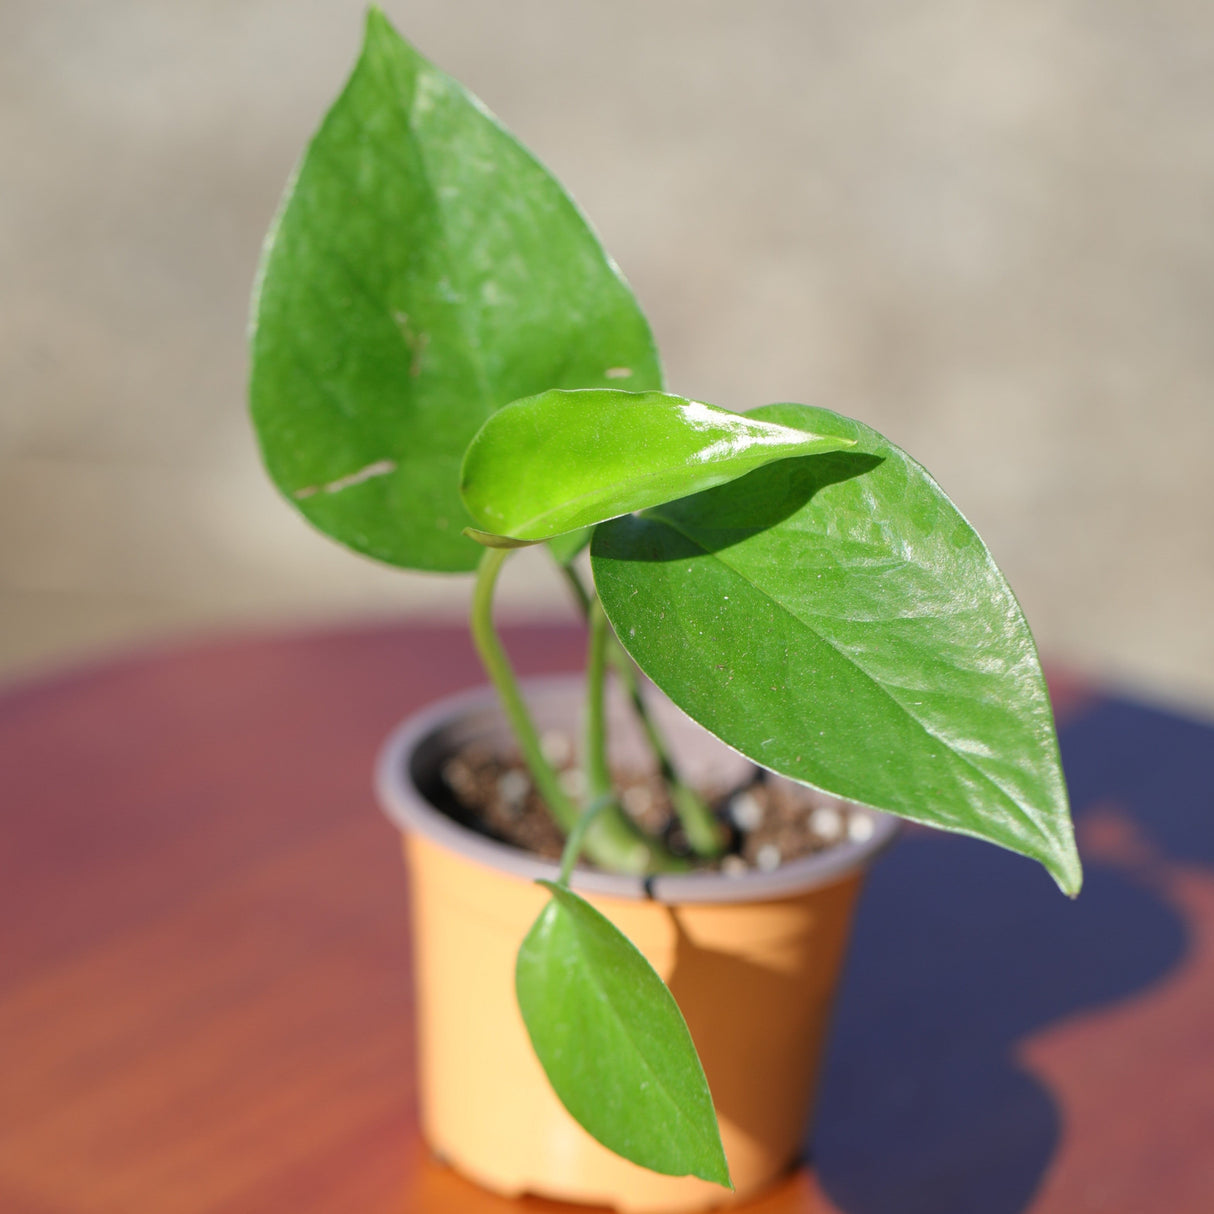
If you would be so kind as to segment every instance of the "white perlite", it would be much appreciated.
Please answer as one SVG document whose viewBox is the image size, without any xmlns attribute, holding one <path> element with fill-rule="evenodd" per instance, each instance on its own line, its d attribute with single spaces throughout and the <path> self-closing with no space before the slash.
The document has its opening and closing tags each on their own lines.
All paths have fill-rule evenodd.
<svg viewBox="0 0 1214 1214">
<path fill-rule="evenodd" d="M 762 822 L 764 814 L 763 808 L 752 794 L 743 791 L 733 796 L 729 803 L 729 816 L 736 827 L 740 830 L 749 832 L 755 830 Z"/>
<path fill-rule="evenodd" d="M 530 781 L 527 775 L 519 770 L 509 770 L 497 779 L 497 791 L 501 799 L 508 808 L 516 810 L 521 807 L 530 789 Z"/>
<path fill-rule="evenodd" d="M 764 845 L 759 848 L 755 858 L 756 866 L 762 871 L 769 872 L 779 867 L 782 860 L 782 855 L 780 849 L 777 845 L 769 843 Z"/>
<path fill-rule="evenodd" d="M 852 813 L 849 818 L 848 829 L 848 837 L 852 842 L 861 843 L 867 842 L 873 836 L 875 829 L 875 823 L 870 815 L 861 813 Z"/>
<path fill-rule="evenodd" d="M 540 742 L 541 751 L 546 761 L 554 767 L 562 767 L 572 756 L 573 750 L 571 740 L 564 734 L 555 730 L 546 731 L 541 735 Z"/>
<path fill-rule="evenodd" d="M 809 817 L 808 823 L 811 831 L 820 839 L 826 842 L 834 842 L 842 835 L 844 827 L 843 817 L 835 807 L 823 805 L 813 810 Z"/>
<path fill-rule="evenodd" d="M 579 768 L 570 768 L 560 773 L 559 780 L 562 789 L 569 795 L 575 798 L 580 797 L 585 793 L 587 784 L 585 774 Z"/>
</svg>

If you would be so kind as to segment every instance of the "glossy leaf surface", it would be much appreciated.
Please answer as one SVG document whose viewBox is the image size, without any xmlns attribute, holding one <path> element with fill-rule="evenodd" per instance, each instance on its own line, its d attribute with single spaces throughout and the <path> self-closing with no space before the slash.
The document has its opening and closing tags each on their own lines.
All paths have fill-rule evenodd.
<svg viewBox="0 0 1214 1214">
<path fill-rule="evenodd" d="M 867 426 L 824 410 L 776 404 L 750 415 L 858 440 L 852 450 L 774 464 L 726 486 L 597 527 L 591 553 L 595 580 L 609 619 L 637 663 L 682 709 L 732 746 L 765 767 L 822 789 L 922 822 L 989 840 L 1041 861 L 1067 893 L 1077 892 L 1081 879 L 1048 695 L 1032 638 L 1017 602 L 978 535 L 923 468 Z"/>
<path fill-rule="evenodd" d="M 472 441 L 463 464 L 461 491 L 465 505 L 482 530 L 515 540 L 538 541 L 722 484 L 775 460 L 848 446 L 850 441 L 838 436 L 820 436 L 669 394 L 595 390 L 553 391 L 515 402 L 489 418 Z"/>
<path fill-rule="evenodd" d="M 469 522 L 458 495 L 459 465 L 469 440 L 491 412 L 513 400 L 554 387 L 661 388 L 660 369 L 648 326 L 626 284 L 559 183 L 458 84 L 424 59 L 374 9 L 368 14 L 365 44 L 352 76 L 306 151 L 267 242 L 254 307 L 251 404 L 266 466 L 278 487 L 316 526 L 352 548 L 400 566 L 451 571 L 473 569 L 481 551 L 461 530 Z"/>
<path fill-rule="evenodd" d="M 549 882 L 541 882 L 553 895 L 522 944 L 515 969 L 518 1002 L 533 1045 L 555 1092 L 573 1117 L 601 1144 L 643 1167 L 671 1175 L 693 1175 L 728 1186 L 729 1177 L 708 1085 L 683 1018 L 668 989 L 638 950 L 609 921 L 574 892 Z"/>
</svg>

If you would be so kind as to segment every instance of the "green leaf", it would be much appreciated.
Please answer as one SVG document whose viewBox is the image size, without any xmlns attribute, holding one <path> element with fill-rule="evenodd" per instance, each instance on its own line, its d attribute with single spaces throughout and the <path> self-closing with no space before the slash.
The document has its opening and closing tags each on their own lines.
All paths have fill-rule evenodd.
<svg viewBox="0 0 1214 1214">
<path fill-rule="evenodd" d="M 536 1053 L 555 1091 L 571 1115 L 604 1146 L 641 1166 L 670 1175 L 694 1175 L 732 1188 L 707 1082 L 686 1025 L 672 995 L 643 956 L 604 916 L 567 888 L 541 880 L 553 896 L 525 938 L 516 961 L 516 990 L 520 1009 Z"/>
<path fill-rule="evenodd" d="M 464 460 L 460 489 L 466 507 L 483 530 L 514 539 L 534 542 L 719 485 L 776 460 L 850 446 L 848 438 L 815 435 L 669 394 L 597 390 L 569 391 L 552 390 L 514 403 L 489 418 L 474 437 Z"/>
<path fill-rule="evenodd" d="M 457 493 L 464 449 L 482 422 L 502 404 L 553 387 L 662 387 L 652 335 L 632 295 L 572 201 L 548 172 L 461 87 L 400 39 L 380 11 L 370 10 L 361 58 L 300 163 L 268 239 L 253 304 L 251 406 L 265 462 L 275 484 L 316 526 L 350 547 L 396 565 L 448 571 L 471 571 L 479 558 L 479 547 L 461 532 L 470 522 Z"/>
<path fill-rule="evenodd" d="M 1081 880 L 1050 704 L 1031 634 L 1016 600 L 980 538 L 925 470 L 874 430 L 826 410 L 775 404 L 751 414 L 774 422 L 855 438 L 853 450 L 770 465 L 730 485 L 596 528 L 591 562 L 602 603 L 622 642 L 645 672 L 688 714 L 757 763 L 809 785 L 925 823 L 989 840 L 1041 861 L 1066 893 L 1077 893 Z"/>
</svg>

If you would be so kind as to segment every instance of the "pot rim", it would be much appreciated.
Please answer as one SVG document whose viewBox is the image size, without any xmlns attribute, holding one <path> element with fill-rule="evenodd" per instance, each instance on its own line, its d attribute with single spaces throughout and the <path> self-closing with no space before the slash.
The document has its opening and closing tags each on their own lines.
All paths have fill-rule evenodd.
<svg viewBox="0 0 1214 1214">
<path fill-rule="evenodd" d="M 556 880 L 560 864 L 462 826 L 432 805 L 413 781 L 410 758 L 421 745 L 465 716 L 490 710 L 500 713 L 496 691 L 487 685 L 446 696 L 409 716 L 389 734 L 378 754 L 375 766 L 375 787 L 382 812 L 403 832 L 411 830 L 466 858 L 526 880 Z M 734 875 L 719 872 L 665 873 L 644 877 L 576 867 L 571 878 L 572 887 L 583 892 L 634 900 L 653 900 L 666 904 L 760 902 L 795 895 L 839 881 L 869 866 L 893 841 L 901 824 L 896 817 L 866 805 L 861 807 L 873 819 L 874 831 L 868 840 L 842 842 L 783 864 L 771 871 L 752 869 Z M 524 679 L 520 684 L 524 693 L 551 693 L 580 684 L 580 676 L 570 674 Z"/>
</svg>

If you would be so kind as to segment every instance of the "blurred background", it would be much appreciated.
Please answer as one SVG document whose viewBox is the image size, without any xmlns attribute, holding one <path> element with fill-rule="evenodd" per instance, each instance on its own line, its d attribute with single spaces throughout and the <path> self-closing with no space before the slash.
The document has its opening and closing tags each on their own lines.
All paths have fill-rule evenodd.
<svg viewBox="0 0 1214 1214">
<path fill-rule="evenodd" d="M 740 410 L 780 398 L 825 405 L 872 423 L 926 464 L 990 542 L 1048 655 L 1156 696 L 1214 708 L 1214 10 L 1203 0 L 750 0 L 612 0 L 390 0 L 384 7 L 403 33 L 474 91 L 551 167 L 587 210 L 650 314 L 674 390 Z M 469 581 L 380 569 L 311 532 L 262 477 L 244 410 L 246 308 L 260 242 L 293 162 L 355 59 L 362 5 L 342 0 L 224 0 L 178 5 L 156 0 L 5 0 L 0 6 L 0 677 L 14 677 L 152 639 L 317 620 L 462 615 Z M 505 610 L 514 617 L 567 615 L 562 587 L 526 557 L 505 585 Z"/>
</svg>

